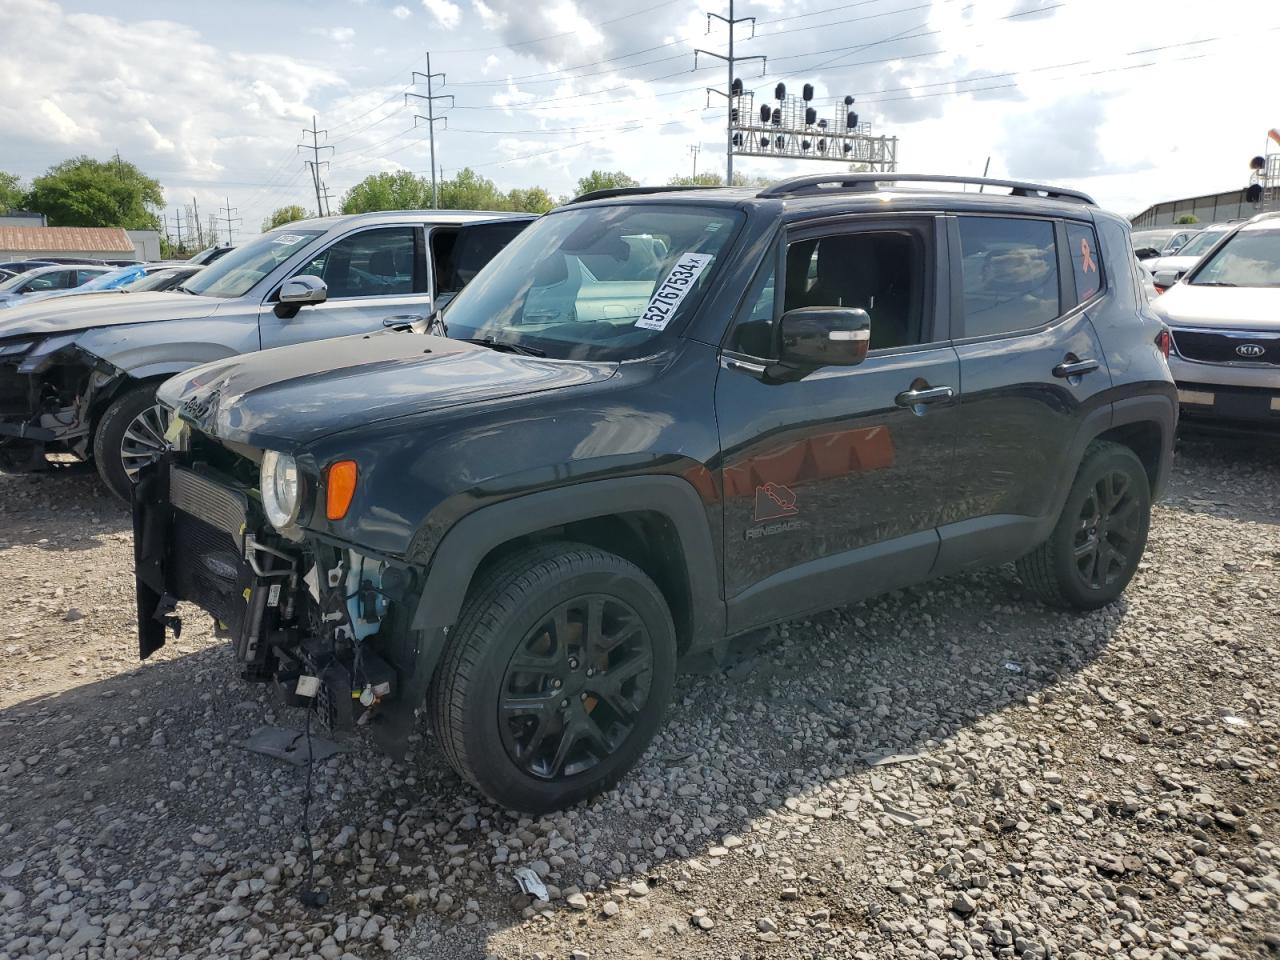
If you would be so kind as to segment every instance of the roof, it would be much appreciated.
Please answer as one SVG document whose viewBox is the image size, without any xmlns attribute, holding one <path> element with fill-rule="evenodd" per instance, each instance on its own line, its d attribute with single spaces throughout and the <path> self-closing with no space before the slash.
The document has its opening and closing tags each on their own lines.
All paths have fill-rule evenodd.
<svg viewBox="0 0 1280 960">
<path fill-rule="evenodd" d="M 115 252 L 133 254 L 136 248 L 123 228 L 86 227 L 0 226 L 0 250 L 38 253 L 43 252 Z"/>
<path fill-rule="evenodd" d="M 491 220 L 530 220 L 538 218 L 538 214 L 523 212 L 429 209 L 425 210 L 392 210 L 311 218 L 282 225 L 276 229 L 313 229 L 328 230 L 335 227 L 358 224 L 402 222 L 407 219 L 420 220 L 427 223 L 450 224 L 463 224 Z"/>
</svg>

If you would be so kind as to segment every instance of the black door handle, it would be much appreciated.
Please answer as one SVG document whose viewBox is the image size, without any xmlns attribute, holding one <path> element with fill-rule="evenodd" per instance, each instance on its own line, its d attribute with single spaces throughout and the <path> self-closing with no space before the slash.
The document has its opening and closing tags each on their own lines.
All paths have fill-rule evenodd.
<svg viewBox="0 0 1280 960">
<path fill-rule="evenodd" d="M 1094 359 L 1068 359 L 1054 367 L 1052 371 L 1053 375 L 1058 378 L 1068 378 L 1092 372 L 1099 368 L 1099 362 Z"/>
<path fill-rule="evenodd" d="M 895 398 L 895 404 L 904 407 L 910 407 L 922 404 L 928 404 L 952 398 L 955 390 L 948 386 L 940 386 L 909 390 L 899 393 Z"/>
</svg>

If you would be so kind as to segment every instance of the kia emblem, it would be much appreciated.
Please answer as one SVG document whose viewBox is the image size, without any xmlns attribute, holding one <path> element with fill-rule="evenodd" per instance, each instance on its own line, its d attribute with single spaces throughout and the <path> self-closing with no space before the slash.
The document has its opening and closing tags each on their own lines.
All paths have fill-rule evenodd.
<svg viewBox="0 0 1280 960">
<path fill-rule="evenodd" d="M 1263 356 L 1265 349 L 1262 345 L 1250 343 L 1237 346 L 1235 351 L 1240 357 L 1254 359 Z"/>
</svg>

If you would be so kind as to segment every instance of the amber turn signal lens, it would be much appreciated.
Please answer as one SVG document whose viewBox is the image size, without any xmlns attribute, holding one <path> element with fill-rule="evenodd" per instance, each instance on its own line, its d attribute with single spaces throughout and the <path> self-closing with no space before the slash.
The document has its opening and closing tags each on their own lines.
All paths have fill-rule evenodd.
<svg viewBox="0 0 1280 960">
<path fill-rule="evenodd" d="M 354 495 L 357 481 L 357 464 L 349 459 L 332 463 L 327 472 L 326 515 L 329 520 L 339 520 L 345 517 Z"/>
</svg>

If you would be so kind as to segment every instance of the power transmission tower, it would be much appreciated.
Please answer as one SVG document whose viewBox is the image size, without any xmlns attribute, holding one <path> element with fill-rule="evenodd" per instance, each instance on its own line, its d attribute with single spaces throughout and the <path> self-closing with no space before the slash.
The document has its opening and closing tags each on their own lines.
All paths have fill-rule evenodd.
<svg viewBox="0 0 1280 960">
<path fill-rule="evenodd" d="M 243 223 L 242 218 L 236 217 L 232 218 L 232 214 L 237 213 L 238 209 L 231 206 L 229 201 L 229 197 L 226 197 L 227 202 L 225 207 L 221 208 L 219 212 L 224 215 L 221 219 L 225 220 L 227 232 L 227 242 L 228 246 L 233 245 L 232 225 L 234 220 L 235 223 Z"/>
<path fill-rule="evenodd" d="M 322 180 L 322 194 L 325 204 L 323 215 L 328 216 L 332 216 L 332 211 L 330 201 L 331 197 L 333 196 L 326 184 Z M 317 215 L 321 215 L 321 211 L 317 211 Z"/>
<path fill-rule="evenodd" d="M 427 94 L 405 93 L 405 102 L 408 103 L 410 97 L 426 101 L 427 117 L 415 114 L 414 119 L 415 128 L 420 120 L 425 121 L 429 127 L 430 154 L 432 189 L 432 209 L 438 208 L 438 193 L 435 152 L 435 124 L 438 120 L 447 123 L 447 117 L 435 115 L 434 101 L 448 99 L 450 108 L 454 105 L 454 97 L 450 95 L 434 95 L 433 90 L 433 80 L 438 77 L 444 84 L 446 73 L 431 73 L 430 52 L 426 56 L 427 73 L 414 71 L 411 76 L 411 84 L 417 84 L 420 77 L 424 78 L 427 88 Z"/>
<path fill-rule="evenodd" d="M 700 144 L 694 144 L 689 147 L 689 151 L 693 159 L 692 168 L 692 175 L 695 179 L 697 175 L 697 162 L 700 149 Z"/>
<path fill-rule="evenodd" d="M 327 167 L 327 161 L 319 161 L 320 150 L 334 150 L 333 146 L 320 145 L 318 139 L 321 134 L 327 135 L 328 131 L 317 129 L 317 122 L 314 114 L 311 129 L 304 128 L 303 133 L 311 136 L 312 144 L 297 144 L 298 150 L 305 149 L 313 151 L 313 159 L 304 162 L 311 168 L 316 195 L 317 205 L 317 215 L 322 215 L 324 210 L 319 169 L 323 162 Z"/>
<path fill-rule="evenodd" d="M 740 22 L 750 22 L 752 26 L 752 37 L 754 39 L 755 17 L 734 18 L 734 0 L 729 0 L 729 13 L 727 17 L 713 13 L 707 13 L 707 33 L 710 34 L 712 18 L 720 20 L 728 26 L 728 51 L 727 55 L 701 49 L 695 49 L 694 69 L 697 70 L 697 56 L 703 54 L 723 61 L 727 64 L 728 74 L 728 89 L 723 91 L 710 87 L 706 88 L 709 95 L 713 93 L 724 96 L 728 103 L 726 138 L 726 186 L 733 186 L 733 130 L 735 118 L 735 99 L 741 96 L 741 82 L 735 80 L 735 63 L 755 60 L 761 61 L 762 69 L 768 58 L 761 55 L 742 57 L 735 57 L 734 46 L 734 33 L 736 24 Z"/>
</svg>

